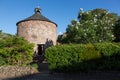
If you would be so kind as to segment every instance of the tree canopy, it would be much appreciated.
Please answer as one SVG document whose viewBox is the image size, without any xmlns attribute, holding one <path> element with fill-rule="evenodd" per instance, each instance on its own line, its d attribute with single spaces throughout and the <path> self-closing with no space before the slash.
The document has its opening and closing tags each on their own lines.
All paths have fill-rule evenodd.
<svg viewBox="0 0 120 80">
<path fill-rule="evenodd" d="M 110 42 L 114 40 L 115 39 L 114 32 L 113 33 L 114 27 L 112 26 L 114 26 L 117 19 L 117 14 L 111 13 L 107 10 L 103 9 L 96 9 L 84 12 L 83 11 L 82 9 L 81 9 L 78 14 L 78 20 L 73 20 L 72 19 L 71 24 L 69 24 L 66 30 L 65 37 L 61 36 L 59 36 L 59 40 L 57 41 L 60 41 L 64 43 L 93 43 L 102 42 L 106 42 L 110 41 Z"/>
<path fill-rule="evenodd" d="M 119 18 L 116 22 L 114 28 L 115 41 L 118 42 L 120 42 L 120 16 Z"/>
</svg>

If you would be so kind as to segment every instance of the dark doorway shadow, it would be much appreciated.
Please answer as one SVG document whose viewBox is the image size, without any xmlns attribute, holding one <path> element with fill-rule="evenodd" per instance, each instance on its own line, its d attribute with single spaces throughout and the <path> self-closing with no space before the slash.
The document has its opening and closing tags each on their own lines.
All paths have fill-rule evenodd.
<svg viewBox="0 0 120 80">
<path fill-rule="evenodd" d="M 46 40 L 45 44 L 40 44 L 36 45 L 38 46 L 37 50 L 39 50 L 33 54 L 35 54 L 33 57 L 33 63 L 32 61 L 31 66 L 33 64 L 37 64 L 38 68 L 39 73 L 40 72 L 44 72 L 47 73 L 45 72 L 49 73 L 48 65 L 47 61 L 46 61 L 44 56 L 45 54 L 45 50 L 51 46 L 53 45 L 53 41 L 51 40 L 46 39 Z"/>
<path fill-rule="evenodd" d="M 38 44 L 37 47 L 38 45 L 37 51 L 38 49 L 37 54 L 38 55 L 44 55 L 45 51 L 45 44 Z"/>
</svg>

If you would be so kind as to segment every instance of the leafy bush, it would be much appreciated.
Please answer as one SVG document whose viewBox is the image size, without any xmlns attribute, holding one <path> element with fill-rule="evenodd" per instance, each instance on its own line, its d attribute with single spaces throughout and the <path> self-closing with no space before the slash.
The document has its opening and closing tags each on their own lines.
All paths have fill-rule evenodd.
<svg viewBox="0 0 120 80">
<path fill-rule="evenodd" d="M 117 38 L 115 39 L 119 40 L 119 20 L 116 24 L 115 28 L 114 29 L 115 22 L 117 19 L 117 14 L 109 13 L 109 11 L 104 9 L 98 9 L 100 8 L 92 10 L 86 11 L 84 12 L 80 10 L 79 14 L 78 15 L 78 20 L 72 20 L 71 22 L 66 29 L 66 32 L 62 35 L 58 36 L 58 42 L 63 43 L 86 43 L 84 44 L 89 43 L 93 43 L 104 42 L 108 41 L 112 42 L 115 38 L 116 35 Z M 115 30 L 115 34 L 114 36 L 114 32 Z"/>
<path fill-rule="evenodd" d="M 49 63 L 50 64 L 49 67 L 51 70 L 58 71 L 68 72 L 75 71 L 81 71 L 98 70 L 108 70 L 112 69 L 119 70 L 120 64 L 120 58 L 119 60 L 120 54 L 120 43 L 98 43 L 94 44 L 76 44 L 64 45 L 54 46 L 47 49 L 46 52 L 45 56 Z"/>
<path fill-rule="evenodd" d="M 118 42 L 120 42 L 120 16 L 119 18 L 116 22 L 114 28 L 115 41 Z"/>
<path fill-rule="evenodd" d="M 8 36 L 4 38 L 1 38 L 0 41 L 0 65 L 26 65 L 31 62 L 32 58 L 33 48 L 34 45 L 30 43 L 24 39 L 16 36 Z"/>
<path fill-rule="evenodd" d="M 120 47 L 119 43 L 98 43 L 96 44 L 95 45 L 97 50 L 101 51 L 102 55 L 104 56 L 108 56 L 108 57 L 115 54 L 116 52 L 116 54 L 119 53 L 120 53 Z"/>
<path fill-rule="evenodd" d="M 120 57 L 119 59 L 120 55 L 120 43 L 100 43 L 102 44 L 99 43 L 95 45 L 97 50 L 100 51 L 103 57 L 102 56 L 102 61 L 100 65 L 99 69 L 103 69 L 104 71 L 104 69 L 111 70 L 111 69 L 120 70 Z"/>
</svg>

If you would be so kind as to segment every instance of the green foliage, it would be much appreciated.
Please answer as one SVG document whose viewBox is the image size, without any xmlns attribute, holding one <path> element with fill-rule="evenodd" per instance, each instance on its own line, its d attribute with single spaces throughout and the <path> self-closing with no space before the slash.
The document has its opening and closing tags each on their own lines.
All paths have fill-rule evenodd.
<svg viewBox="0 0 120 80">
<path fill-rule="evenodd" d="M 11 34 L 3 33 L 1 29 L 0 31 L 0 39 L 4 39 L 4 38 L 12 36 Z"/>
<path fill-rule="evenodd" d="M 102 55 L 104 56 L 108 56 L 108 57 L 115 54 L 120 53 L 120 45 L 117 45 L 120 43 L 116 44 L 118 43 L 98 43 L 96 44 L 95 45 L 97 50 L 101 51 Z"/>
<path fill-rule="evenodd" d="M 5 60 L 6 59 L 0 56 L 0 66 L 3 65 L 7 64 L 6 63 Z"/>
<path fill-rule="evenodd" d="M 47 49 L 46 52 L 45 56 L 50 65 L 49 66 L 50 69 L 55 71 L 66 72 L 77 71 L 81 71 L 98 70 L 111 70 L 111 69 L 115 70 L 119 70 L 120 64 L 120 43 L 97 43 L 95 44 L 72 44 L 66 45 L 54 46 Z"/>
<path fill-rule="evenodd" d="M 31 67 L 38 68 L 38 64 L 37 63 L 33 63 L 32 65 L 31 63 Z"/>
<path fill-rule="evenodd" d="M 0 41 L 0 65 L 26 65 L 31 62 L 32 58 L 33 48 L 34 45 L 30 43 L 24 39 L 17 36 L 8 36 L 4 38 L 1 38 Z"/>
<path fill-rule="evenodd" d="M 120 42 L 120 17 L 116 22 L 114 28 L 115 41 L 118 42 Z"/>
<path fill-rule="evenodd" d="M 72 19 L 71 24 L 69 24 L 66 30 L 66 37 L 62 38 L 61 36 L 62 39 L 58 39 L 61 40 L 62 43 L 92 43 L 103 42 L 110 41 L 110 42 L 114 40 L 115 38 L 113 32 L 113 27 L 117 18 L 117 15 L 113 14 L 114 13 L 109 13 L 107 10 L 103 9 L 95 9 L 93 10 L 84 12 L 80 11 L 78 15 L 78 20 L 73 20 Z"/>
<path fill-rule="evenodd" d="M 118 70 L 120 70 L 120 57 L 119 59 L 120 55 L 120 43 L 101 43 L 103 44 L 97 43 L 99 44 L 95 44 L 97 50 L 101 52 L 102 56 L 103 56 L 102 61 L 100 65 L 99 69 L 104 69 L 107 70 L 105 69 L 109 70 L 113 69 Z"/>
</svg>

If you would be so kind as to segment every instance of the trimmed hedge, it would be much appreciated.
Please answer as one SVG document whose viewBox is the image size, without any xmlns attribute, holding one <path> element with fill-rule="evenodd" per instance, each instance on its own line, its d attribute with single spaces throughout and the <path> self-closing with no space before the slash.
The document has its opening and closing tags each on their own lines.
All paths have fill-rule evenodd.
<svg viewBox="0 0 120 80">
<path fill-rule="evenodd" d="M 63 45 L 53 46 L 47 49 L 46 52 L 45 56 L 50 65 L 49 66 L 50 69 L 56 71 L 60 72 L 64 72 L 81 71 L 98 70 L 119 70 L 120 68 L 120 43 L 98 43 L 94 44 L 77 44 Z"/>
<path fill-rule="evenodd" d="M 0 42 L 0 66 L 5 65 L 19 65 L 22 66 L 20 65 L 24 66 L 28 65 L 32 60 L 33 53 L 34 49 L 33 51 L 34 44 L 30 43 L 23 38 L 16 36 L 7 36 L 9 37 L 5 37 L 3 40 L 1 37 Z"/>
</svg>

